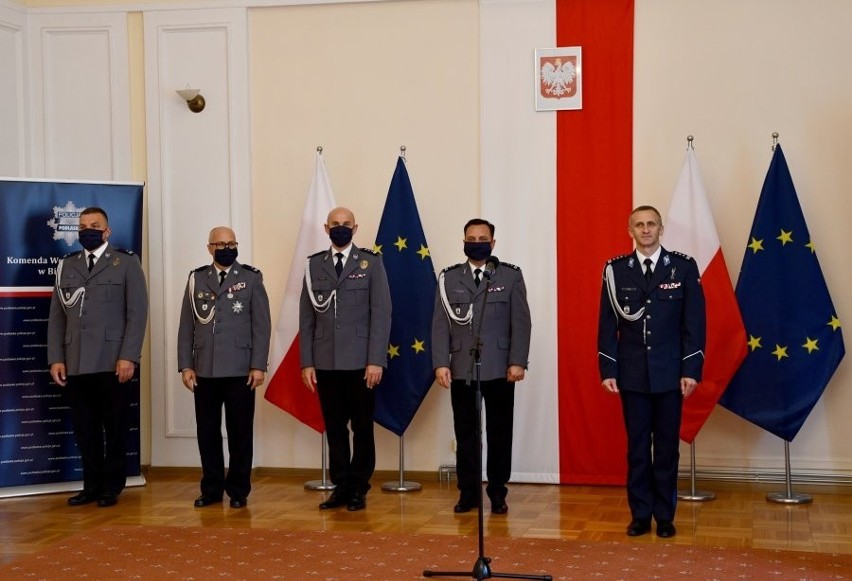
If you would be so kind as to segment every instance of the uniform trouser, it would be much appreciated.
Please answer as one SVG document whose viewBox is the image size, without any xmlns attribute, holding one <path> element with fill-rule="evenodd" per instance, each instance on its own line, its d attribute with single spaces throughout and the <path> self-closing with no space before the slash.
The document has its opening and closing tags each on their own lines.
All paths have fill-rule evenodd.
<svg viewBox="0 0 852 581">
<path fill-rule="evenodd" d="M 83 469 L 84 491 L 94 495 L 121 493 L 126 483 L 126 445 L 128 434 L 129 383 L 120 383 L 114 371 L 68 376 L 67 389 L 75 437 L 81 456 Z"/>
<path fill-rule="evenodd" d="M 317 388 L 328 440 L 330 478 L 337 492 L 345 496 L 355 493 L 366 494 L 371 487 L 369 482 L 374 471 L 376 458 L 375 452 L 374 429 L 375 389 L 381 389 L 381 383 L 373 389 L 368 389 L 364 379 L 365 369 L 353 370 L 317 370 Z M 352 447 L 350 453 L 350 438 L 347 423 L 352 428 Z"/>
<path fill-rule="evenodd" d="M 656 521 L 670 521 L 674 519 L 677 497 L 677 481 L 679 458 L 679 436 L 683 398 L 680 390 L 657 393 L 641 393 L 621 390 L 620 394 L 627 435 L 627 460 L 628 464 L 627 487 L 628 502 L 634 519 L 649 520 L 653 516 Z"/>
<path fill-rule="evenodd" d="M 502 378 L 480 382 L 486 418 L 483 426 L 486 436 L 488 451 L 486 472 L 488 481 L 486 489 L 488 496 L 493 500 L 505 499 L 508 490 L 505 485 L 510 480 L 512 451 L 514 398 L 515 384 Z M 475 384 L 466 385 L 464 380 L 453 380 L 451 384 L 451 394 L 457 450 L 456 455 L 458 488 L 462 497 L 470 501 L 478 498 L 478 489 L 481 485 L 481 475 L 478 471 L 479 456 L 481 452 L 481 440 L 477 428 Z"/>
<path fill-rule="evenodd" d="M 255 392 L 247 384 L 248 374 L 236 377 L 212 378 L 198 377 L 194 393 L 198 443 L 203 472 L 200 488 L 203 495 L 219 498 L 226 492 L 232 498 L 246 498 L 251 490 L 251 474 L 253 455 L 253 426 L 255 407 Z M 224 407 L 229 457 L 229 465 L 226 477 L 224 465 L 224 457 L 221 428 L 223 407 Z"/>
</svg>

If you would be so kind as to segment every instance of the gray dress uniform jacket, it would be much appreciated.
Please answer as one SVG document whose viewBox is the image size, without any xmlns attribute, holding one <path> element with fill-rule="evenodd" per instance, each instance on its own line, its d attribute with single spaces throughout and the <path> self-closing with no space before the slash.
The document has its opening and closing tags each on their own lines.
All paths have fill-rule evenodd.
<svg viewBox="0 0 852 581">
<path fill-rule="evenodd" d="M 122 359 L 139 363 L 147 324 L 148 302 L 146 283 L 139 259 L 132 251 L 118 249 L 108 244 L 92 271 L 88 271 L 86 252 L 82 251 L 67 256 L 60 261 L 50 308 L 48 327 L 48 364 L 65 363 L 67 376 L 104 372 L 114 372 L 117 360 Z"/>
<path fill-rule="evenodd" d="M 480 335 L 481 343 L 481 381 L 505 378 L 509 365 L 516 365 L 527 368 L 531 333 L 531 318 L 523 276 L 519 267 L 502 261 L 494 271 L 489 286 L 487 280 L 483 280 L 477 288 L 468 262 L 446 268 L 442 272 L 447 299 L 453 314 L 463 318 L 473 304 L 473 318 L 470 324 L 463 325 L 450 319 L 442 303 L 440 283 L 437 291 L 432 324 L 432 350 L 433 368 L 450 367 L 453 380 L 472 379 L 471 351 L 475 334 L 482 319 Z M 488 294 L 485 306 L 484 320 L 482 313 L 482 295 L 487 290 Z"/>
<path fill-rule="evenodd" d="M 270 307 L 261 272 L 251 266 L 234 262 L 220 287 L 217 269 L 212 264 L 200 267 L 190 273 L 181 310 L 178 338 L 178 370 L 193 369 L 199 377 L 211 378 L 247 376 L 251 369 L 267 371 L 271 332 Z"/>
<path fill-rule="evenodd" d="M 318 305 L 329 301 L 325 312 L 317 312 L 310 298 L 307 281 L 303 281 L 303 287 L 300 299 L 300 352 L 301 368 L 312 367 L 323 370 L 356 370 L 371 365 L 386 367 L 388 346 L 391 324 L 391 299 L 386 272 L 380 256 L 368 250 L 353 246 L 338 279 L 331 250 L 319 252 L 308 257 L 311 292 Z"/>
</svg>

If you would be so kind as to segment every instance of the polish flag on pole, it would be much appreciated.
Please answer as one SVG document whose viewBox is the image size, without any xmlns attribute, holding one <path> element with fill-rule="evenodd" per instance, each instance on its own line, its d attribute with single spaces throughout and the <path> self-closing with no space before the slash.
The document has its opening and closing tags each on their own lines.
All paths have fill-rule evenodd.
<svg viewBox="0 0 852 581">
<path fill-rule="evenodd" d="M 317 153 L 314 172 L 310 186 L 301 222 L 298 239 L 288 278 L 283 301 L 277 323 L 273 333 L 270 357 L 270 369 L 274 370 L 265 393 L 265 399 L 292 415 L 298 420 L 319 432 L 325 431 L 317 394 L 311 391 L 302 383 L 299 347 L 299 305 L 307 256 L 329 246 L 329 241 L 322 226 L 331 210 L 337 207 L 321 153 Z"/>
<path fill-rule="evenodd" d="M 672 200 L 664 230 L 663 244 L 666 248 L 690 255 L 697 261 L 706 301 L 707 331 L 705 361 L 702 381 L 692 395 L 684 401 L 680 438 L 688 443 L 692 443 L 747 353 L 745 329 L 725 262 L 691 141 Z"/>
</svg>

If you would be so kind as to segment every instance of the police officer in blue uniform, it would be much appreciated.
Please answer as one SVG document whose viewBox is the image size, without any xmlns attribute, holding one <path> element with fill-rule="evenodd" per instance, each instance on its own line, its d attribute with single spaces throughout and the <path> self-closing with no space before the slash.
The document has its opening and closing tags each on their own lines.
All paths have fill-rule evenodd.
<svg viewBox="0 0 852 581">
<path fill-rule="evenodd" d="M 331 479 L 336 488 L 330 497 L 318 506 L 322 511 L 345 505 L 350 512 L 366 509 L 366 497 L 375 465 L 374 419 L 375 389 L 380 382 L 386 365 L 391 322 L 391 299 L 387 276 L 381 256 L 351 243 L 358 226 L 352 211 L 343 207 L 333 209 L 328 215 L 325 230 L 331 241 L 331 247 L 309 257 L 300 301 L 300 357 L 302 381 L 307 388 L 318 393 L 328 440 Z M 352 445 L 350 449 L 350 425 L 352 432 Z"/>
<path fill-rule="evenodd" d="M 217 227 L 210 231 L 207 248 L 214 261 L 190 272 L 183 300 L 178 335 L 178 366 L 184 386 L 194 393 L 198 443 L 202 467 L 201 494 L 193 503 L 198 508 L 221 502 L 226 491 L 232 508 L 245 508 L 251 487 L 250 479 L 253 455 L 253 427 L 255 408 L 255 389 L 265 381 L 271 332 L 270 308 L 261 272 L 252 266 L 237 262 L 238 244 L 234 231 L 227 227 Z M 226 476 L 225 471 L 221 429 L 223 407 L 228 440 L 229 465 Z"/>
<path fill-rule="evenodd" d="M 524 379 L 530 346 L 531 318 L 524 279 L 519 267 L 499 261 L 490 256 L 495 244 L 494 225 L 485 220 L 476 218 L 467 222 L 464 229 L 464 251 L 469 260 L 445 269 L 440 273 L 432 324 L 432 354 L 436 380 L 441 387 L 450 389 L 457 449 L 456 468 L 460 497 L 454 508 L 455 513 L 467 512 L 478 506 L 482 479 L 479 473 L 480 435 L 477 429 L 477 406 L 472 348 L 478 331 L 481 344 L 481 390 L 486 409 L 488 454 L 486 471 L 488 480 L 486 490 L 491 502 L 492 513 L 500 515 L 508 513 L 506 499 L 511 471 L 515 383 Z M 490 267 L 490 279 L 486 274 L 486 266 Z"/>
<path fill-rule="evenodd" d="M 676 535 L 674 520 L 677 496 L 677 476 L 679 460 L 679 434 L 683 399 L 691 394 L 701 380 L 705 345 L 705 302 L 696 261 L 685 255 L 667 250 L 660 245 L 663 226 L 660 214 L 653 206 L 639 206 L 631 213 L 628 231 L 636 243 L 636 252 L 609 260 L 604 271 L 601 295 L 598 337 L 598 356 L 602 386 L 607 392 L 620 395 L 627 436 L 628 456 L 627 492 L 632 519 L 627 529 L 627 536 L 640 536 L 650 531 L 652 516 L 657 525 L 656 534 L 664 539 Z"/>
</svg>

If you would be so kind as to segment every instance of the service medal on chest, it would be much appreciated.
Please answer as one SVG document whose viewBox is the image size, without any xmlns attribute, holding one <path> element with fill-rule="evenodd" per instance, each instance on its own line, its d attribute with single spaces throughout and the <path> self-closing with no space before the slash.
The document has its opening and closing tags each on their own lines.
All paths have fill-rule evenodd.
<svg viewBox="0 0 852 581">
<path fill-rule="evenodd" d="M 243 310 L 243 304 L 239 301 L 235 301 L 233 304 L 233 312 L 236 313 L 241 313 Z"/>
<path fill-rule="evenodd" d="M 228 299 L 232 299 L 234 297 L 233 293 L 228 293 L 227 296 Z"/>
</svg>

